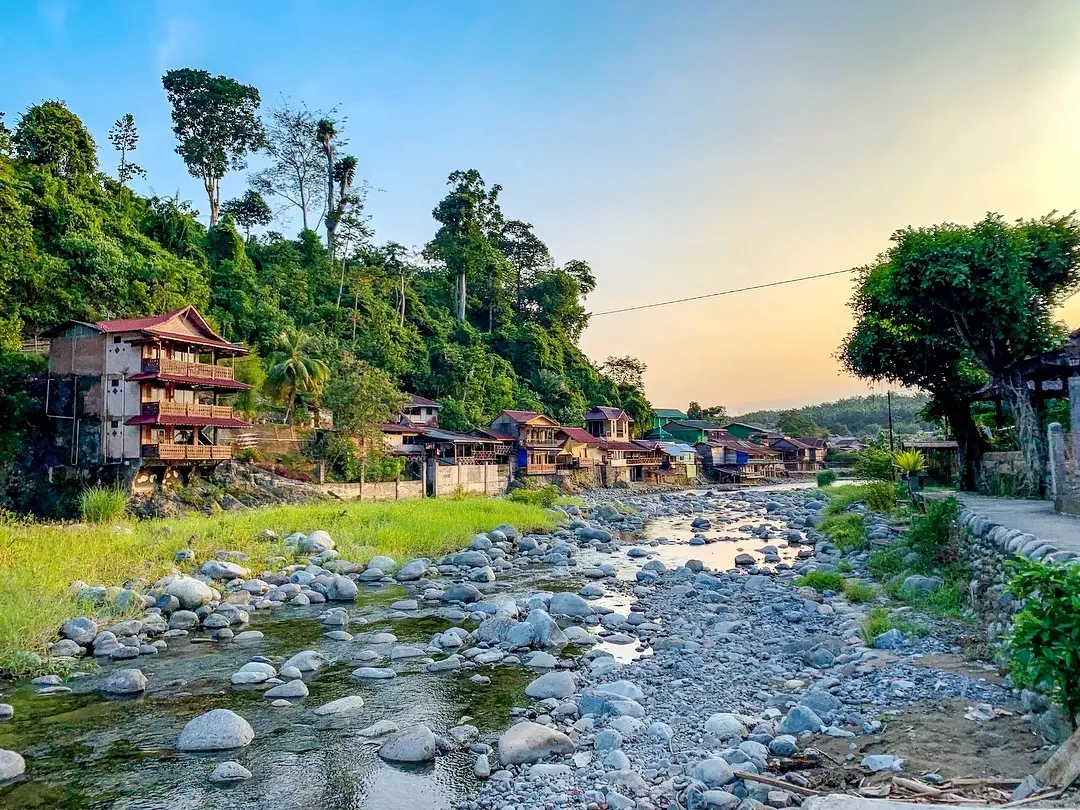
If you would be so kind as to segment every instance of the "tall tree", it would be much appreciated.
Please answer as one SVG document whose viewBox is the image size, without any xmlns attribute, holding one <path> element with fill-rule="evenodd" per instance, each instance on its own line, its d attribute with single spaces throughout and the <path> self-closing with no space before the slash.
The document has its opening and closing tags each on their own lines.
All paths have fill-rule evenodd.
<svg viewBox="0 0 1080 810">
<path fill-rule="evenodd" d="M 93 138 L 78 117 L 68 109 L 65 102 L 60 100 L 48 100 L 28 108 L 21 117 L 12 139 L 17 158 L 30 164 L 47 167 L 60 177 L 73 177 L 91 174 L 98 170 L 96 146 Z"/>
<path fill-rule="evenodd" d="M 326 363 L 312 354 L 311 338 L 302 330 L 280 332 L 277 341 L 277 348 L 269 359 L 267 381 L 271 387 L 281 393 L 287 404 L 285 417 L 287 422 L 291 416 L 298 392 L 318 394 L 329 377 L 330 371 Z"/>
<path fill-rule="evenodd" d="M 327 187 L 324 183 L 324 158 L 322 146 L 319 140 L 319 124 L 315 115 L 303 103 L 297 106 L 284 96 L 279 105 L 268 112 L 264 119 L 266 134 L 266 150 L 272 158 L 271 165 L 252 175 L 250 179 L 253 188 L 267 196 L 279 197 L 300 210 L 303 229 L 309 229 L 312 215 L 317 212 L 320 219 L 325 208 Z"/>
<path fill-rule="evenodd" d="M 120 154 L 120 162 L 117 170 L 120 187 L 124 188 L 128 180 L 136 176 L 145 177 L 146 172 L 142 167 L 128 160 L 129 153 L 136 151 L 138 144 L 138 135 L 133 115 L 128 113 L 115 121 L 109 133 L 109 141 Z"/>
<path fill-rule="evenodd" d="M 1053 308 L 1080 285 L 1080 226 L 1073 216 L 1049 215 L 1040 219 L 1007 224 L 998 214 L 990 214 L 970 227 L 948 223 L 931 227 L 897 231 L 892 238 L 893 244 L 881 261 L 891 268 L 879 278 L 893 310 L 902 311 L 907 318 L 916 318 L 932 338 L 954 342 L 997 383 L 1016 420 L 1018 437 L 1026 468 L 1026 487 L 1033 492 L 1042 491 L 1046 462 L 1046 447 L 1021 368 L 1026 359 L 1061 345 L 1065 329 L 1052 318 Z"/>
<path fill-rule="evenodd" d="M 426 251 L 428 256 L 442 262 L 451 276 L 455 278 L 456 294 L 456 315 L 459 320 L 465 321 L 469 277 L 480 277 L 493 263 L 506 260 L 491 239 L 493 233 L 501 229 L 503 219 L 498 203 L 498 197 L 502 189 L 497 183 L 489 189 L 477 170 L 457 171 L 450 174 L 447 183 L 452 188 L 431 213 L 441 226 Z"/>
<path fill-rule="evenodd" d="M 361 440 L 372 446 L 382 438 L 378 424 L 393 421 L 406 405 L 407 399 L 392 376 L 380 369 L 358 360 L 354 356 L 346 354 L 340 359 L 338 372 L 326 388 L 325 403 L 333 412 L 335 428 Z"/>
<path fill-rule="evenodd" d="M 828 435 L 828 431 L 822 428 L 803 412 L 798 410 L 787 410 L 780 414 L 776 426 L 778 431 L 789 437 L 798 438 L 823 438 Z"/>
<path fill-rule="evenodd" d="M 527 286 L 535 282 L 537 273 L 543 268 L 550 268 L 553 264 L 551 255 L 545 243 L 538 238 L 533 231 L 533 225 L 517 220 L 511 220 L 506 222 L 502 229 L 499 246 L 508 259 L 514 274 L 515 284 L 515 307 L 518 314 L 522 313 L 524 305 L 524 292 Z"/>
<path fill-rule="evenodd" d="M 248 189 L 242 197 L 229 200 L 223 205 L 221 210 L 223 214 L 231 215 L 237 224 L 244 229 L 245 239 L 249 238 L 252 227 L 268 225 L 273 219 L 273 214 L 269 206 L 260 193 L 252 189 Z"/>
<path fill-rule="evenodd" d="M 600 371 L 620 386 L 627 386 L 640 392 L 644 390 L 644 381 L 643 377 L 647 367 L 644 362 L 631 356 L 618 357 L 610 356 L 600 367 Z"/>
<path fill-rule="evenodd" d="M 703 412 L 699 403 L 695 401 L 691 401 L 687 408 L 687 418 L 693 420 L 699 420 L 703 418 Z"/>
<path fill-rule="evenodd" d="M 211 226 L 218 222 L 220 204 L 220 181 L 229 169 L 240 170 L 245 168 L 247 155 L 262 148 L 266 143 L 264 130 L 258 116 L 260 98 L 258 90 L 225 76 L 212 76 L 208 71 L 186 68 L 167 71 L 163 78 L 163 85 L 172 107 L 173 130 L 179 142 L 176 151 L 183 158 L 191 175 L 202 180 L 209 202 Z"/>
<path fill-rule="evenodd" d="M 340 218 L 335 205 L 335 178 L 334 174 L 335 166 L 334 150 L 336 140 L 338 136 L 337 122 L 329 118 L 321 118 L 316 125 L 316 137 L 325 158 L 326 210 L 325 220 L 327 236 L 327 250 L 332 260 L 335 253 L 334 236 Z"/>
</svg>

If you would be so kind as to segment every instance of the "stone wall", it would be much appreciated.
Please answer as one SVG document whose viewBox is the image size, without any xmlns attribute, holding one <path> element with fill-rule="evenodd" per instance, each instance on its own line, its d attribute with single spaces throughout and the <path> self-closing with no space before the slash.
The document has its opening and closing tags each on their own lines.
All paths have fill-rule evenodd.
<svg viewBox="0 0 1080 810">
<path fill-rule="evenodd" d="M 407 499 L 419 499 L 423 497 L 423 483 L 419 481 L 393 481 L 389 482 L 341 483 L 318 484 L 308 485 L 323 493 L 337 497 L 343 500 L 378 501 L 391 501 Z"/>
</svg>

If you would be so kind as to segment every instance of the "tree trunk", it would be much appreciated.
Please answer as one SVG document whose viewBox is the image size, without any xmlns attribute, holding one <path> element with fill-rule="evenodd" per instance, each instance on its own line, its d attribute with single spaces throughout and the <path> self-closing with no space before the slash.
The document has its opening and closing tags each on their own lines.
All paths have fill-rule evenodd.
<svg viewBox="0 0 1080 810">
<path fill-rule="evenodd" d="M 399 328 L 403 328 L 405 317 L 405 275 L 400 275 L 400 290 L 399 313 Z"/>
<path fill-rule="evenodd" d="M 977 492 L 981 490 L 983 483 L 982 456 L 986 448 L 977 426 L 970 412 L 970 404 L 965 401 L 955 401 L 945 398 L 939 400 L 952 429 L 952 433 L 958 445 L 961 482 L 961 491 Z"/>
<path fill-rule="evenodd" d="M 334 255 L 334 235 L 336 224 L 334 216 L 334 171 L 333 147 L 328 143 L 325 149 L 327 160 L 327 179 L 328 185 L 326 222 L 328 255 L 332 259 Z"/>
<path fill-rule="evenodd" d="M 1016 424 L 1018 445 L 1023 457 L 1027 480 L 1018 482 L 1018 489 L 1022 492 L 1041 497 L 1045 487 L 1046 461 L 1046 447 L 1038 419 L 1032 404 L 1030 392 L 1020 371 L 1013 371 L 1001 376 L 999 380 L 1003 395 L 1013 413 Z"/>
<path fill-rule="evenodd" d="M 336 305 L 340 309 L 342 296 L 343 294 L 344 278 L 346 270 L 346 261 L 343 256 L 339 285 L 339 290 Z"/>
<path fill-rule="evenodd" d="M 218 192 L 218 181 L 210 177 L 204 177 L 204 187 L 208 196 L 210 215 L 210 227 L 217 225 L 219 215 Z"/>
<path fill-rule="evenodd" d="M 457 319 L 464 321 L 466 314 L 466 304 L 467 284 L 465 272 L 461 271 L 458 276 L 457 283 Z"/>
</svg>

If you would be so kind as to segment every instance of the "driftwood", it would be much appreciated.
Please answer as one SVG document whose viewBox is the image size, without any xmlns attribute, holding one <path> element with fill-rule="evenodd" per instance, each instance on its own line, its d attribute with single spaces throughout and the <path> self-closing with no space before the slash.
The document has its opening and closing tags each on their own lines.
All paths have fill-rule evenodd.
<svg viewBox="0 0 1080 810">
<path fill-rule="evenodd" d="M 1058 798 L 1066 792 L 1068 786 L 1058 788 L 1054 790 L 1045 790 L 1031 795 L 1023 799 L 1000 805 L 1000 807 L 1005 808 L 1017 807 L 1038 801 Z"/>
<path fill-rule="evenodd" d="M 772 786 L 794 793 L 806 796 L 814 796 L 823 795 L 818 791 L 813 789 L 800 786 L 771 777 L 744 772 L 740 772 L 735 775 L 740 779 L 753 781 Z"/>
<path fill-rule="evenodd" d="M 1076 730 L 1057 750 L 1035 775 L 1036 780 L 1040 783 L 1048 786 L 1065 788 L 1072 784 L 1080 774 L 1080 730 Z"/>
</svg>

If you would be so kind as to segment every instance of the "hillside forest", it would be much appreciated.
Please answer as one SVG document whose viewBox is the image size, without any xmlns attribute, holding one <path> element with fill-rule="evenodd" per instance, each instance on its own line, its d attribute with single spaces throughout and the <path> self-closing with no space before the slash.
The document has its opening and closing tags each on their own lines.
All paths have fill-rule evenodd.
<svg viewBox="0 0 1080 810">
<path fill-rule="evenodd" d="M 321 404 L 329 381 L 344 375 L 367 377 L 441 401 L 443 426 L 464 431 L 490 422 L 504 407 L 543 411 L 565 424 L 578 424 L 589 407 L 600 403 L 622 406 L 643 426 L 651 413 L 638 374 L 620 374 L 621 360 L 612 357 L 605 374 L 576 347 L 588 319 L 583 302 L 596 283 L 587 261 L 555 258 L 531 224 L 502 211 L 499 184 L 490 184 L 474 169 L 450 173 L 444 198 L 433 201 L 432 239 L 417 250 L 377 239 L 366 213 L 366 185 L 355 176 L 357 160 L 346 152 L 343 122 L 284 99 L 278 107 L 263 109 L 258 89 L 202 71 L 185 69 L 167 72 L 162 83 L 172 109 L 178 156 L 206 188 L 211 225 L 202 225 L 193 206 L 182 199 L 139 196 L 127 184 L 144 171 L 137 165 L 138 131 L 131 115 L 121 115 L 107 137 L 116 149 L 114 171 L 99 166 L 97 138 L 62 100 L 48 100 L 27 109 L 10 129 L 0 124 L 0 323 L 5 367 L 22 374 L 33 361 L 17 355 L 21 342 L 68 318 L 88 321 L 160 313 L 194 303 L 228 339 L 250 345 L 255 355 L 240 372 L 280 407 L 303 410 Z M 220 182 L 225 173 L 243 171 L 255 151 L 269 156 L 270 167 L 247 175 L 250 188 L 237 199 L 220 201 Z M 272 229 L 276 212 L 290 212 L 303 227 L 291 237 Z M 310 373 L 275 380 L 274 365 L 290 357 Z"/>
</svg>

